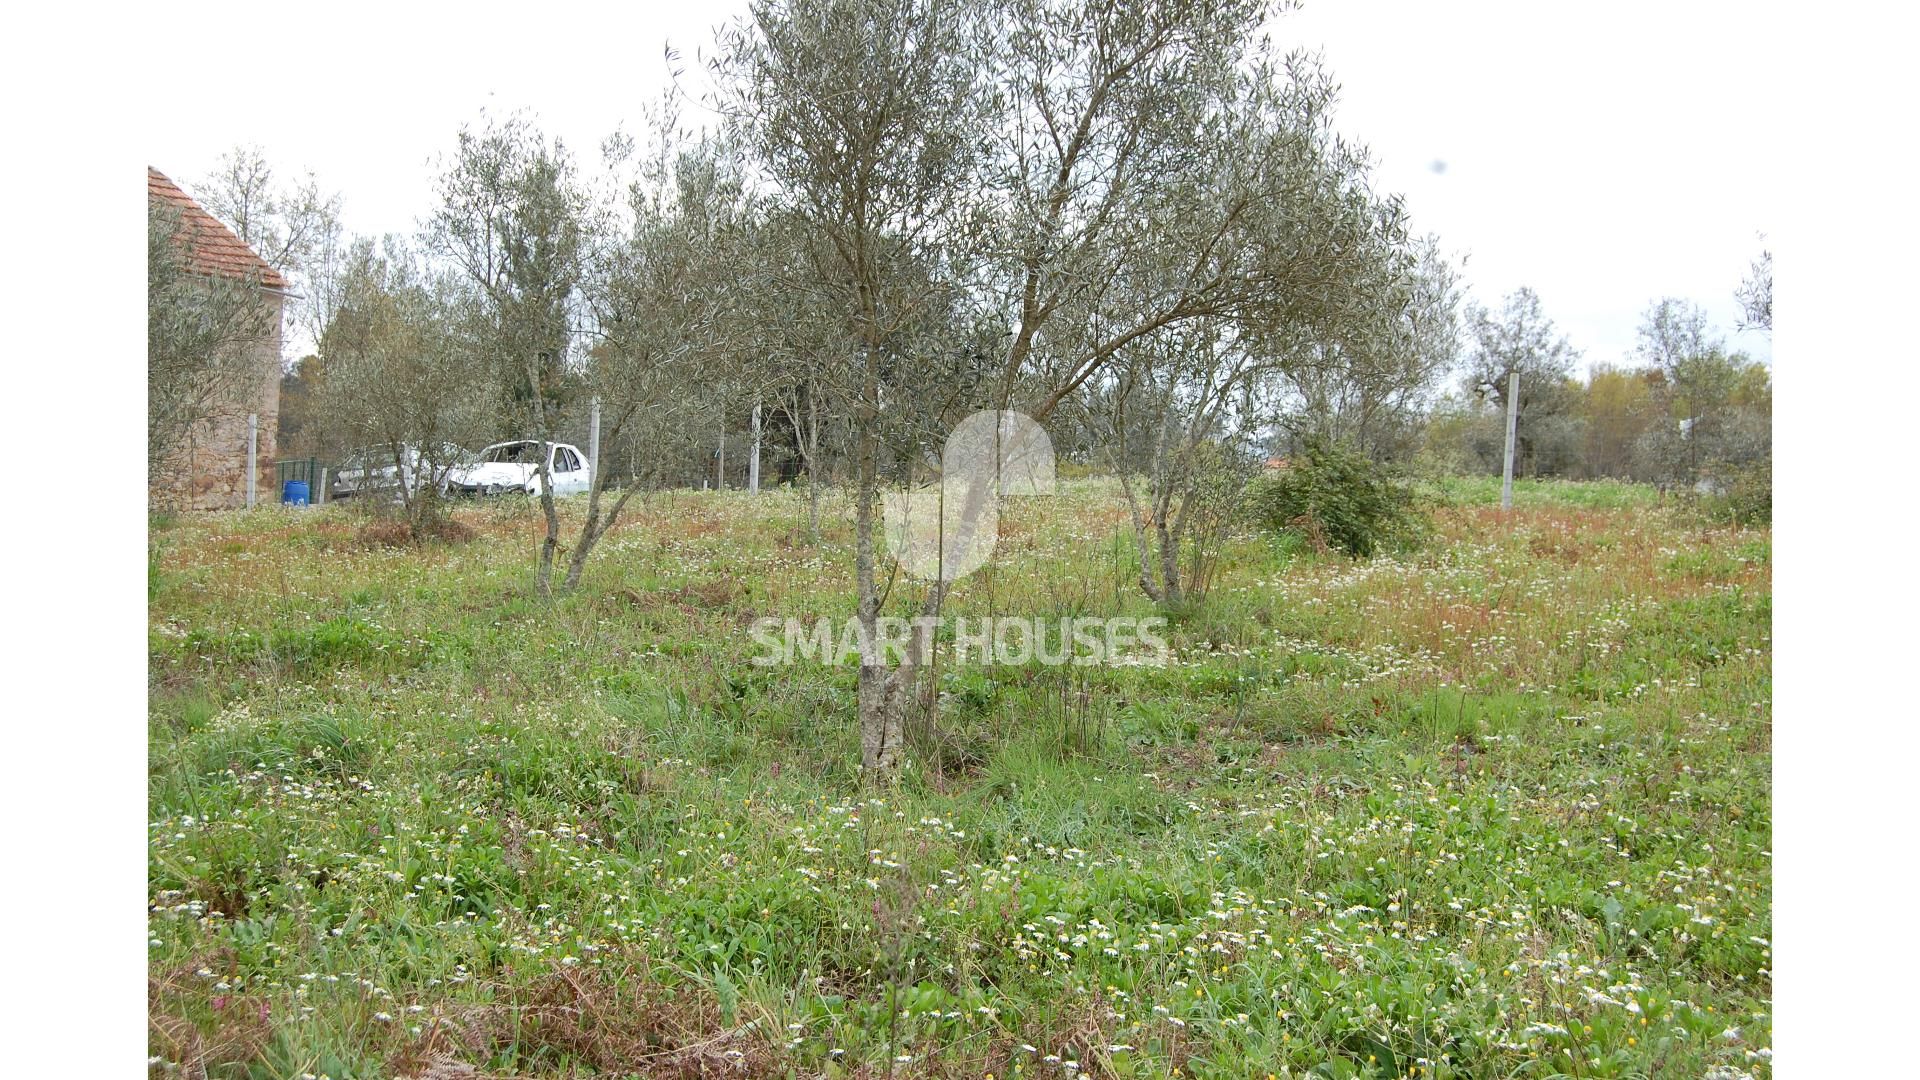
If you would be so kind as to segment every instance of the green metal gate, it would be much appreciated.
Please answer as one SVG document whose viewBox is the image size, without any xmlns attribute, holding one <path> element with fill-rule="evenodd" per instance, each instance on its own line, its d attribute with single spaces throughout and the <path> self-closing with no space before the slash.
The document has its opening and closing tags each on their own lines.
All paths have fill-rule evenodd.
<svg viewBox="0 0 1920 1080">
<path fill-rule="evenodd" d="M 308 484 L 310 502 L 317 503 L 324 501 L 322 482 L 324 470 L 319 460 L 315 456 L 301 459 L 281 459 L 275 461 L 276 483 L 274 498 L 278 499 L 289 481 L 304 481 Z"/>
</svg>

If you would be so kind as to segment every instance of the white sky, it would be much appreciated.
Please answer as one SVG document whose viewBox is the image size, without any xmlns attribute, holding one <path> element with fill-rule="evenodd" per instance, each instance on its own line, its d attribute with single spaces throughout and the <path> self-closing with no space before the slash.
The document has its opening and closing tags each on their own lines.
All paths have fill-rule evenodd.
<svg viewBox="0 0 1920 1080">
<path fill-rule="evenodd" d="M 1380 189 L 1404 192 L 1417 231 L 1438 233 L 1447 249 L 1465 256 L 1472 297 L 1490 306 L 1519 284 L 1534 286 L 1547 312 L 1591 362 L 1625 360 L 1641 312 L 1654 298 L 1673 294 L 1700 303 L 1736 347 L 1767 359 L 1771 343 L 1757 332 L 1735 335 L 1733 291 L 1773 225 L 1769 178 L 1773 119 L 1758 89 L 1768 65 L 1751 15 L 1734 4 L 1662 4 L 1424 3 L 1313 0 L 1272 26 L 1275 43 L 1320 49 L 1344 87 L 1338 124 L 1376 153 Z M 283 173 L 312 167 L 325 187 L 343 192 L 346 225 L 357 233 L 410 232 L 431 205 L 432 158 L 449 150 L 459 125 L 492 111 L 526 108 L 591 162 L 601 138 L 622 124 L 634 130 L 667 80 L 664 47 L 671 40 L 693 80 L 715 24 L 746 6 L 733 0 L 715 5 L 618 5 L 586 16 L 515 11 L 455 19 L 391 4 L 263 29 L 259 5 L 233 5 L 190 26 L 156 27 L 199 52 L 260 56 L 263 30 L 273 43 L 267 77 L 279 85 L 256 94 L 203 93 L 186 109 L 175 95 L 150 96 L 137 126 L 146 160 L 190 188 L 236 143 L 258 144 Z"/>
</svg>

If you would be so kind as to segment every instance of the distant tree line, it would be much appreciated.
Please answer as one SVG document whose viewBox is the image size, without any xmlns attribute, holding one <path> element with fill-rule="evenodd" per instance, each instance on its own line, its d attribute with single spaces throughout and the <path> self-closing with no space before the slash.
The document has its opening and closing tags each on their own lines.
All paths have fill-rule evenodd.
<svg viewBox="0 0 1920 1080">
<path fill-rule="evenodd" d="M 1698 306 L 1672 297 L 1654 302 L 1643 316 L 1634 353 L 1619 363 L 1596 363 L 1582 376 L 1573 370 L 1579 354 L 1554 329 L 1531 290 L 1522 288 L 1508 297 L 1500 313 L 1471 308 L 1469 361 L 1454 390 L 1437 401 L 1424 421 L 1417 452 L 1429 467 L 1446 472 L 1497 473 L 1502 468 L 1508 372 L 1520 372 L 1515 472 L 1522 476 L 1625 479 L 1684 489 L 1725 487 L 1739 474 L 1771 460 L 1771 380 L 1769 367 L 1727 347 Z"/>
</svg>

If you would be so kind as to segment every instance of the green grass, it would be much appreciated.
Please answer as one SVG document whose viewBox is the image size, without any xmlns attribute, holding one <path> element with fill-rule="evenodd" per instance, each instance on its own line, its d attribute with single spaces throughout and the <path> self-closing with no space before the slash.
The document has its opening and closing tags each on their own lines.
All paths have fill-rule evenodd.
<svg viewBox="0 0 1920 1080">
<path fill-rule="evenodd" d="M 1480 481 L 1450 483 L 1422 550 L 1357 564 L 1249 536 L 1236 539 L 1211 598 L 1171 620 L 1172 666 L 944 670 L 942 731 L 889 789 L 860 786 L 852 669 L 754 667 L 753 617 L 849 613 L 850 530 L 837 524 L 813 547 L 798 495 L 655 495 L 598 553 L 578 594 L 545 606 L 530 595 L 537 510 L 504 502 L 462 509 L 477 542 L 421 551 L 362 550 L 345 508 L 186 517 L 156 524 L 150 578 L 150 965 L 155 1075 L 385 1077 L 459 1060 L 494 1076 L 678 1075 L 1055 1077 L 1110 1076 L 1766 1076 L 1770 1040 L 1770 545 L 1766 530 L 1711 528 L 1625 484 L 1522 484 L 1504 521 Z M 1136 588 L 1115 490 L 1095 480 L 1003 515 L 1000 559 L 956 589 L 957 614 L 1151 614 Z"/>
<path fill-rule="evenodd" d="M 1622 481 L 1571 481 L 1548 478 L 1515 478 L 1513 499 L 1516 507 L 1536 507 L 1567 506 L 1591 509 L 1619 509 L 1649 507 L 1659 502 L 1659 493 L 1653 486 Z M 1429 494 L 1445 502 L 1457 505 L 1498 505 L 1502 483 L 1499 476 L 1447 476 L 1428 481 L 1423 485 Z"/>
</svg>

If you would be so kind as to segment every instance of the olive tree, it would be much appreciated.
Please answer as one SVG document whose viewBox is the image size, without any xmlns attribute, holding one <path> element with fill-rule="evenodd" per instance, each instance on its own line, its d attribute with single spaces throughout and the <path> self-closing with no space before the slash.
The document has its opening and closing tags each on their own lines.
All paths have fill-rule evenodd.
<svg viewBox="0 0 1920 1080">
<path fill-rule="evenodd" d="M 749 21 L 738 25 L 724 43 L 721 102 L 756 159 L 774 210 L 791 224 L 795 258 L 808 269 L 808 288 L 840 315 L 830 347 L 809 357 L 815 384 L 849 420 L 853 480 L 857 619 L 871 642 L 884 600 L 876 544 L 883 446 L 889 403 L 882 391 L 894 371 L 917 360 L 909 340 L 925 305 L 936 302 L 945 283 L 913 272 L 916 263 L 939 266 L 953 233 L 963 228 L 974 173 L 984 45 L 979 9 L 955 0 L 793 0 L 755 3 Z M 900 762 L 905 686 L 873 654 L 862 657 L 858 694 L 864 766 L 888 774 Z"/>
<path fill-rule="evenodd" d="M 1280 423 L 1286 447 L 1304 446 L 1309 439 L 1347 445 L 1381 461 L 1408 455 L 1441 379 L 1454 370 L 1460 359 L 1460 287 L 1456 269 L 1431 237 L 1390 255 L 1398 279 L 1380 281 L 1378 316 L 1329 330 L 1292 331 L 1292 340 L 1273 341 L 1270 347 L 1282 357 L 1277 370 L 1285 398 Z"/>
<path fill-rule="evenodd" d="M 1086 385 L 1109 412 L 1108 440 L 1131 509 L 1143 592 L 1171 604 L 1204 587 L 1214 545 L 1247 474 L 1253 431 L 1272 416 L 1282 393 L 1340 377 L 1360 385 L 1367 409 L 1417 393 L 1450 353 L 1428 346 L 1428 315 L 1451 319 L 1451 281 L 1438 269 L 1423 278 L 1406 240 L 1400 206 L 1369 193 L 1366 154 L 1332 131 L 1333 80 L 1306 55 L 1270 56 L 1254 39 L 1266 6 L 1246 3 L 1127 5 L 1020 5 L 1005 95 L 1011 140 L 999 173 L 1015 207 L 1002 275 L 1017 286 L 1006 298 L 1021 313 L 1008 359 L 1046 384 L 1037 416 Z M 1366 380 L 1361 357 L 1376 358 L 1381 372 Z M 1429 304 L 1418 303 L 1422 286 L 1438 290 Z"/>
<path fill-rule="evenodd" d="M 1398 232 L 1398 210 L 1366 193 L 1362 158 L 1329 132 L 1332 81 L 1307 57 L 1268 57 L 1258 35 L 1269 8 L 1257 0 L 1194 0 L 1141 4 L 1107 0 L 764 0 L 723 40 L 719 102 L 753 157 L 771 209 L 793 223 L 792 245 L 838 342 L 806 360 L 844 419 L 854 484 L 856 616 L 870 637 L 897 580 L 882 573 L 877 546 L 883 457 L 894 435 L 920 435 L 975 408 L 1018 409 L 1042 422 L 1132 348 L 1206 319 L 1242 326 L 1330 326 L 1378 316 L 1380 292 L 1354 284 L 1380 267 L 1378 237 Z M 898 660 L 862 656 L 859 702 L 863 765 L 878 776 L 900 764 L 909 708 L 932 709 L 929 635 L 913 635 Z M 995 476 L 940 488 L 964 531 L 999 480 Z M 951 582 L 943 571 L 920 594 L 920 613 L 938 615 Z M 912 479 L 912 455 L 892 459 L 895 483 Z"/>
<path fill-rule="evenodd" d="M 1231 337 L 1229 328 L 1216 321 L 1198 321 L 1165 331 L 1124 352 L 1089 403 L 1095 415 L 1106 419 L 1104 443 L 1128 504 L 1142 591 L 1151 599 L 1173 607 L 1204 592 L 1221 535 L 1248 474 L 1263 378 L 1272 371 L 1269 360 Z"/>
<path fill-rule="evenodd" d="M 1177 324 L 1123 351 L 1099 385 L 1107 400 L 1092 407 L 1110 415 L 1105 441 L 1131 511 L 1142 591 L 1156 601 L 1176 605 L 1203 592 L 1227 526 L 1251 473 L 1257 440 L 1277 419 L 1288 442 L 1343 441 L 1383 458 L 1399 452 L 1433 384 L 1457 354 L 1454 278 L 1431 244 L 1408 245 L 1390 214 L 1368 221 L 1366 202 L 1345 206 L 1294 200 L 1290 212 L 1329 231 L 1341 228 L 1343 213 L 1361 213 L 1349 234 L 1366 257 L 1322 269 L 1343 276 L 1350 297 L 1368 299 L 1370 304 L 1344 304 L 1327 319 L 1310 310 L 1247 308 L 1239 320 L 1199 319 Z M 1345 178 L 1358 183 L 1357 168 Z"/>
<path fill-rule="evenodd" d="M 474 375 L 468 293 L 463 283 L 425 269 L 419 256 L 402 238 L 388 236 L 380 246 L 362 239 L 350 249 L 334 314 L 318 342 L 328 375 L 320 387 L 321 412 L 337 437 L 376 453 L 396 468 L 400 505 L 415 538 L 425 538 L 443 511 L 440 495 L 453 470 L 467 463 L 468 448 L 485 441 L 499 419 L 499 396 L 496 384 Z"/>
<path fill-rule="evenodd" d="M 562 407 L 573 398 L 577 383 L 570 361 L 579 329 L 587 201 L 572 155 L 560 140 L 550 140 L 527 120 L 516 116 L 459 132 L 457 150 L 438 180 L 440 203 L 429 222 L 428 243 L 464 275 L 474 291 L 476 373 L 494 379 L 502 389 L 507 418 L 544 446 L 552 444 Z M 552 568 L 560 545 L 560 523 L 547 453 L 538 455 L 539 501 L 546 529 L 538 550 L 536 589 L 542 597 L 552 596 Z"/>
<path fill-rule="evenodd" d="M 739 282 L 735 276 L 749 209 L 739 175 L 724 147 L 711 138 L 679 146 L 669 125 L 661 125 L 654 154 L 642 160 L 615 218 L 598 220 L 589 235 L 592 244 L 584 287 L 594 341 L 582 358 L 581 382 L 603 409 L 603 446 L 629 441 L 654 447 L 697 425 L 707 399 L 695 390 L 729 347 L 738 323 L 729 313 Z M 642 476 L 640 461 L 664 458 L 644 449 L 628 456 L 629 472 L 611 502 L 603 498 L 614 473 L 597 461 L 591 476 L 584 522 L 573 549 L 562 587 L 576 589 L 594 547 L 616 524 L 631 498 L 657 477 Z M 616 141 L 614 158 L 623 161 L 630 148 Z"/>
</svg>

